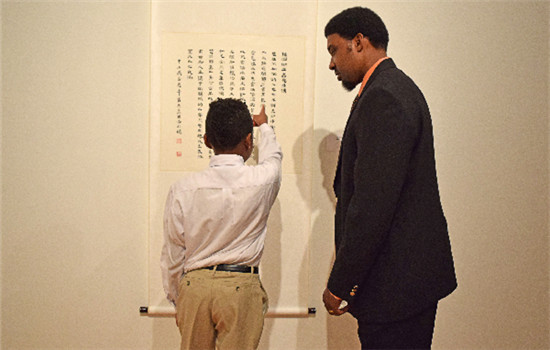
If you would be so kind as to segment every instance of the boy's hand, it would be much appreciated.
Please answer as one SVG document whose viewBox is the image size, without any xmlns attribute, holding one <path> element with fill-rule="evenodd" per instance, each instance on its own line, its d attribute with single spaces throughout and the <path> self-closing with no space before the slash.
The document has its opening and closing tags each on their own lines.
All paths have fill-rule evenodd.
<svg viewBox="0 0 550 350">
<path fill-rule="evenodd" d="M 253 125 L 255 126 L 259 126 L 265 123 L 267 123 L 267 116 L 265 113 L 265 105 L 262 105 L 262 107 L 260 113 L 257 115 L 253 115 Z"/>
</svg>

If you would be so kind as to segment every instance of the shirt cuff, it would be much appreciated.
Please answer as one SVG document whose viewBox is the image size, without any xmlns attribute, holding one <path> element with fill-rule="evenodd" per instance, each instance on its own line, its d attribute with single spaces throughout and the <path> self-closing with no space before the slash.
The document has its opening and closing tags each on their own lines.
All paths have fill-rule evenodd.
<svg viewBox="0 0 550 350">
<path fill-rule="evenodd" d="M 340 301 L 344 300 L 340 298 L 335 295 L 329 290 L 329 292 L 333 297 L 339 301 Z"/>
</svg>

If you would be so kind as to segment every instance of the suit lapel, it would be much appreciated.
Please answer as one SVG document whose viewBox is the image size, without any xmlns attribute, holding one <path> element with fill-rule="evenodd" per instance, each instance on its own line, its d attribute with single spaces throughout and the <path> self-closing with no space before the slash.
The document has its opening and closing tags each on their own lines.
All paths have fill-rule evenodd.
<svg viewBox="0 0 550 350">
<path fill-rule="evenodd" d="M 342 158 L 342 147 L 343 135 L 342 137 L 341 144 L 340 146 L 338 160 L 337 167 L 333 184 L 333 189 L 335 194 L 338 199 L 339 196 L 339 189 L 338 191 L 339 186 L 340 174 Z M 348 121 L 355 108 L 359 99 L 360 95 L 356 95 L 352 103 L 349 114 L 348 119 Z M 345 135 L 345 130 L 344 133 Z"/>
<path fill-rule="evenodd" d="M 376 68 L 368 80 L 364 87 L 361 95 L 357 95 L 353 100 L 352 104 L 348 118 L 348 122 L 357 105 L 359 100 L 362 96 L 366 95 L 366 91 L 380 73 L 385 70 L 391 68 L 396 68 L 395 64 L 391 58 L 388 58 L 380 63 Z M 344 139 L 345 131 L 342 138 L 339 152 L 338 161 L 337 167 L 333 184 L 333 190 L 337 198 L 339 195 L 339 188 L 342 158 L 342 147 Z"/>
</svg>

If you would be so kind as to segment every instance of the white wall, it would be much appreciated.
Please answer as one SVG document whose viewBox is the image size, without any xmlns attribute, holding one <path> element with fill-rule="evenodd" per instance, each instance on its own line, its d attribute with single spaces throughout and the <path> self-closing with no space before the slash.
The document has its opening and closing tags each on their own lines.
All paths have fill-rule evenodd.
<svg viewBox="0 0 550 350">
<path fill-rule="evenodd" d="M 0 13 L 2 21 L 2 139 L 1 264 L 1 348 L 117 348 L 150 349 L 177 348 L 178 336 L 173 319 L 139 317 L 138 307 L 147 303 L 148 149 L 150 4 L 146 2 L 2 2 Z M 448 217 L 460 288 L 440 305 L 433 348 L 443 349 L 550 348 L 548 315 L 549 163 L 549 3 L 528 1 L 516 2 L 407 2 L 377 1 L 370 6 L 384 18 L 390 32 L 390 56 L 419 84 L 426 96 L 433 115 L 437 162 L 444 207 Z M 329 187 L 335 164 L 334 135 L 342 131 L 352 95 L 343 91 L 329 69 L 322 31 L 318 32 L 315 85 L 314 164 L 313 195 L 310 270 L 310 302 L 319 308 L 316 317 L 305 319 L 267 319 L 261 349 L 334 349 L 357 348 L 354 321 L 349 317 L 326 317 L 320 299 L 332 257 L 332 198 Z M 317 24 L 320 31 L 333 14 L 356 3 L 319 2 Z"/>
<path fill-rule="evenodd" d="M 0 160 L 0 339 L 2 339 L 2 308 L 3 310 L 2 303 L 2 290 L 1 286 L 2 276 L 2 235 L 2 229 L 3 225 L 2 220 L 2 196 L 3 190 L 2 170 L 2 166 L 3 162 Z M 1 119 L 3 108 L 3 90 L 2 86 L 3 82 L 3 77 L 2 60 L 0 60 L 0 135 L 3 135 L 2 130 L 2 117 Z M 0 159 L 2 159 L 2 143 L 0 140 Z M 2 23 L 2 6 L 0 6 L 0 23 Z M 0 45 L 0 57 L 2 57 L 2 45 Z M 0 37 L 2 37 L 2 26 L 0 26 Z M 1 348 L 1 342 L 0 345 Z"/>
<path fill-rule="evenodd" d="M 139 317 L 138 306 L 146 299 L 148 123 L 149 3 L 35 2 L 2 2 L 3 129 L 2 140 L 3 155 L 2 230 L 2 345 L 5 349 L 36 348 L 148 348 L 151 342 L 151 323 Z"/>
</svg>

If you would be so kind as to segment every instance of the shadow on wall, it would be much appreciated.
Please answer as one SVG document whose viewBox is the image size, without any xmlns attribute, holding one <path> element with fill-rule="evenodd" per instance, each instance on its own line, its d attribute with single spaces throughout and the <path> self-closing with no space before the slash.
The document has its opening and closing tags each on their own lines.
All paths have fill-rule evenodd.
<svg viewBox="0 0 550 350">
<path fill-rule="evenodd" d="M 316 132 L 325 135 L 319 144 L 318 153 L 320 168 L 322 175 L 322 186 L 330 202 L 332 211 L 327 213 L 327 208 L 321 208 L 323 212 L 318 217 L 313 226 L 315 232 L 321 232 L 321 230 L 330 230 L 329 238 L 334 239 L 333 223 L 334 209 L 336 205 L 336 199 L 333 188 L 333 183 L 338 161 L 338 157 L 340 148 L 340 137 L 343 132 L 335 133 L 331 133 L 325 130 L 316 130 Z M 352 349 L 357 349 L 361 347 L 358 341 L 356 320 L 349 314 L 345 314 L 341 316 L 326 316 L 326 327 L 327 349 L 331 350 Z M 327 280 L 330 273 L 334 259 L 334 254 L 332 254 L 331 261 L 326 276 Z M 327 224 L 327 217 L 330 218 L 330 224 Z M 324 308 L 318 312 L 325 312 Z M 325 285 L 322 288 L 324 291 Z"/>
<path fill-rule="evenodd" d="M 317 336 L 326 338 L 326 349 L 331 350 L 354 349 L 360 348 L 357 335 L 357 325 L 355 320 L 349 313 L 339 317 L 328 315 L 322 303 L 322 293 L 326 285 L 334 257 L 332 252 L 334 245 L 333 221 L 336 199 L 333 189 L 333 182 L 338 160 L 341 132 L 333 133 L 323 129 L 309 129 L 301 136 L 305 139 L 295 143 L 299 148 L 299 145 L 318 145 L 316 157 L 313 162 L 312 172 L 320 171 L 321 177 L 316 174 L 311 175 L 312 187 L 305 186 L 312 193 L 300 193 L 311 204 L 310 210 L 313 220 L 311 224 L 311 230 L 309 242 L 309 262 L 307 258 L 303 261 L 305 268 L 318 276 L 309 276 L 312 283 L 309 290 L 303 293 L 312 293 L 317 306 L 317 312 L 316 316 L 319 325 L 324 324 L 324 330 L 319 330 Z M 325 341 L 312 339 L 311 331 L 311 326 L 301 322 L 298 324 L 296 349 L 307 349 L 310 342 L 321 344 Z M 305 135 L 313 132 L 314 141 L 310 143 Z M 325 260 L 331 259 L 330 264 Z M 295 154 L 301 150 L 294 150 Z M 327 252 L 327 245 L 331 251 Z"/>
</svg>

